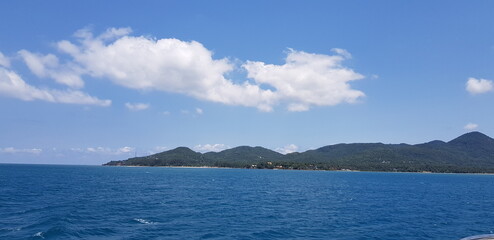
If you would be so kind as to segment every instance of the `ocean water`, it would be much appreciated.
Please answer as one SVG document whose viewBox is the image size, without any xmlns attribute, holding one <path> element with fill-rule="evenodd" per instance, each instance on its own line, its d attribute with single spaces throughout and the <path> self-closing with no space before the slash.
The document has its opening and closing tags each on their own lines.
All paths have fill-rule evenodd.
<svg viewBox="0 0 494 240">
<path fill-rule="evenodd" d="M 0 239 L 350 239 L 458 239 L 471 235 L 492 233 L 494 229 L 494 175 L 343 172 L 222 169 L 75 166 L 0 164 Z"/>
</svg>

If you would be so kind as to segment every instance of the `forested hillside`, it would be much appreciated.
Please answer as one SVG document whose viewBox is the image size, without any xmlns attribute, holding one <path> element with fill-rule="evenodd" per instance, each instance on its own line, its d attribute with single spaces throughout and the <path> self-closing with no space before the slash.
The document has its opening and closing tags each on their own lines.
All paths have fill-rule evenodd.
<svg viewBox="0 0 494 240">
<path fill-rule="evenodd" d="M 113 166 L 199 166 L 245 168 L 290 169 L 317 170 L 349 170 L 372 171 L 394 171 L 417 172 L 427 171 L 434 172 L 461 172 L 494 173 L 494 139 L 479 132 L 470 132 L 448 142 L 435 140 L 427 143 L 413 145 L 405 144 L 362 143 L 329 145 L 320 148 L 299 153 L 282 154 L 262 147 L 254 147 L 242 146 L 218 152 L 210 152 L 202 154 L 185 147 L 181 147 L 171 150 L 143 157 L 137 157 L 126 160 L 110 162 L 104 165 Z"/>
</svg>

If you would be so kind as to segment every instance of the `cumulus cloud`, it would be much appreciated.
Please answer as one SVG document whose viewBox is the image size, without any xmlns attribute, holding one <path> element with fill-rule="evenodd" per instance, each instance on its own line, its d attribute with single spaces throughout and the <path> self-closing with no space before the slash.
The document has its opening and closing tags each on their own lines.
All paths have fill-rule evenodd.
<svg viewBox="0 0 494 240">
<path fill-rule="evenodd" d="M 216 60 L 212 58 L 213 53 L 196 41 L 187 42 L 176 39 L 154 39 L 141 36 L 137 37 L 129 36 L 130 29 L 117 29 L 113 28 L 98 36 L 94 37 L 90 31 L 86 30 L 79 31 L 76 36 L 80 42 L 75 44 L 66 40 L 58 42 L 58 50 L 70 55 L 75 63 L 87 74 L 93 77 L 108 79 L 116 84 L 129 88 L 144 90 L 155 90 L 185 94 L 199 99 L 233 105 L 260 107 L 270 96 L 270 90 L 263 90 L 256 85 L 252 85 L 247 82 L 240 84 L 235 84 L 224 77 L 226 73 L 232 70 L 234 66 L 226 58 Z"/>
<path fill-rule="evenodd" d="M 274 93 L 278 101 L 287 102 L 289 111 L 306 111 L 312 106 L 327 106 L 336 105 L 344 102 L 353 103 L 365 95 L 363 92 L 352 89 L 348 82 L 361 79 L 365 76 L 355 72 L 351 69 L 344 67 L 341 63 L 350 56 L 346 51 L 339 49 L 335 52 L 342 54 L 332 56 L 328 55 L 308 53 L 291 49 L 287 56 L 285 65 L 276 65 L 249 61 L 242 66 L 248 71 L 248 77 L 254 79 L 257 84 L 267 84 L 277 89 Z"/>
<path fill-rule="evenodd" d="M 4 56 L 2 52 L 0 52 L 0 66 L 7 67 L 7 68 L 10 67 L 10 59 L 8 57 Z"/>
<path fill-rule="evenodd" d="M 0 95 L 11 97 L 27 101 L 40 100 L 49 102 L 73 104 L 93 105 L 104 106 L 111 106 L 111 100 L 101 100 L 97 98 L 80 91 L 74 90 L 69 90 L 41 89 L 26 83 L 19 75 L 14 72 L 1 67 L 0 68 Z"/>
<path fill-rule="evenodd" d="M 108 80 L 117 85 L 136 90 L 151 90 L 182 94 L 202 100 L 237 106 L 254 107 L 261 111 L 269 112 L 280 105 L 291 111 L 306 111 L 315 106 L 329 106 L 345 103 L 354 103 L 366 95 L 362 91 L 352 89 L 351 82 L 365 77 L 342 64 L 353 56 L 345 49 L 337 48 L 330 49 L 334 55 L 317 54 L 289 49 L 284 64 L 277 65 L 256 61 L 247 61 L 240 67 L 247 71 L 248 80 L 240 81 L 225 78 L 228 73 L 239 67 L 227 58 L 215 59 L 212 52 L 197 41 L 184 41 L 172 38 L 159 39 L 142 36 L 131 36 L 131 28 L 111 28 L 99 35 L 95 35 L 88 29 L 81 29 L 74 34 L 75 41 L 64 40 L 57 42 L 56 46 L 58 51 L 66 55 L 62 59 L 53 54 L 40 54 L 22 50 L 18 53 L 33 74 L 41 78 L 50 78 L 72 89 L 79 89 L 85 86 L 83 75 Z M 8 60 L 0 54 L 0 64 L 8 65 Z M 129 105 L 129 109 L 142 110 L 139 106 Z M 195 110 L 198 115 L 203 112 Z"/>
<path fill-rule="evenodd" d="M 473 123 L 469 123 L 463 127 L 465 128 L 463 129 L 470 131 L 476 130 L 478 128 L 478 124 Z"/>
<path fill-rule="evenodd" d="M 48 77 L 53 79 L 57 82 L 68 86 L 72 88 L 81 88 L 84 86 L 84 82 L 80 76 L 81 72 L 76 66 L 66 65 L 60 65 L 58 57 L 52 54 L 43 55 L 32 53 L 26 50 L 22 50 L 18 52 L 28 67 L 37 77 L 44 78 Z"/>
<path fill-rule="evenodd" d="M 138 90 L 154 90 L 184 94 L 198 99 L 232 105 L 255 107 L 262 111 L 272 111 L 275 105 L 286 104 L 289 111 L 306 111 L 312 106 L 330 106 L 345 102 L 352 103 L 364 96 L 363 92 L 351 88 L 348 82 L 364 78 L 363 76 L 342 65 L 343 60 L 351 58 L 351 54 L 343 49 L 331 49 L 336 55 L 311 54 L 300 51 L 290 50 L 284 65 L 274 65 L 261 62 L 249 61 L 243 65 L 252 81 L 237 82 L 224 78 L 226 74 L 234 69 L 235 65 L 227 59 L 214 59 L 212 52 L 196 41 L 183 41 L 176 39 L 157 39 L 141 36 L 130 36 L 131 28 L 112 28 L 96 37 L 87 29 L 80 30 L 75 35 L 79 41 L 73 42 L 65 40 L 58 42 L 58 49 L 72 57 L 72 64 L 79 66 L 71 68 L 93 77 L 108 79 L 118 85 Z M 56 61 L 47 55 L 40 59 L 44 66 L 55 65 Z M 39 67 L 34 72 L 44 73 L 43 68 Z"/>
<path fill-rule="evenodd" d="M 294 144 L 291 144 L 287 145 L 281 148 L 277 148 L 274 150 L 280 153 L 285 154 L 296 152 L 297 152 L 298 148 L 299 147 Z"/>
<path fill-rule="evenodd" d="M 131 110 L 132 111 L 139 111 L 148 109 L 150 106 L 149 104 L 141 103 L 126 103 L 125 105 L 127 109 Z"/>
<path fill-rule="evenodd" d="M 42 153 L 43 150 L 38 148 L 26 149 L 19 149 L 12 147 L 9 147 L 5 148 L 0 148 L 0 152 L 3 153 L 7 153 L 12 154 L 21 153 L 38 154 Z"/>
<path fill-rule="evenodd" d="M 469 78 L 466 84 L 466 89 L 469 93 L 474 95 L 479 94 L 485 93 L 493 90 L 493 81 L 484 79 Z"/>
<path fill-rule="evenodd" d="M 200 108 L 196 108 L 196 113 L 200 115 L 203 114 L 203 110 Z"/>
<path fill-rule="evenodd" d="M 217 152 L 225 150 L 229 148 L 227 145 L 223 144 L 205 144 L 203 145 L 197 145 L 192 148 L 196 151 L 203 152 Z"/>
</svg>

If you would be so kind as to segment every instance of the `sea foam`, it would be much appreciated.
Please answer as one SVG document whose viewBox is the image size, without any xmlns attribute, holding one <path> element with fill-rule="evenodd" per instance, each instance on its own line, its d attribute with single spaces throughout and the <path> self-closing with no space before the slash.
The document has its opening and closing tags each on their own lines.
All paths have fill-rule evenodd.
<svg viewBox="0 0 494 240">
<path fill-rule="evenodd" d="M 135 218 L 134 220 L 140 223 L 145 224 L 154 224 L 154 222 L 146 220 L 146 219 L 139 218 Z"/>
</svg>

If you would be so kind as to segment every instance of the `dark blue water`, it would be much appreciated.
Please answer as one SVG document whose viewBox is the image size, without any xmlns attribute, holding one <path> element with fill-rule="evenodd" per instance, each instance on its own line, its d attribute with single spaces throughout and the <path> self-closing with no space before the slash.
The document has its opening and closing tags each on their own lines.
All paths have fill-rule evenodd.
<svg viewBox="0 0 494 240">
<path fill-rule="evenodd" d="M 152 168 L 76 166 L 24 165 L 0 164 L 0 239 L 353 239 L 458 239 L 470 235 L 492 233 L 494 229 L 494 175 L 425 174 L 260 170 L 219 169 Z"/>
</svg>

